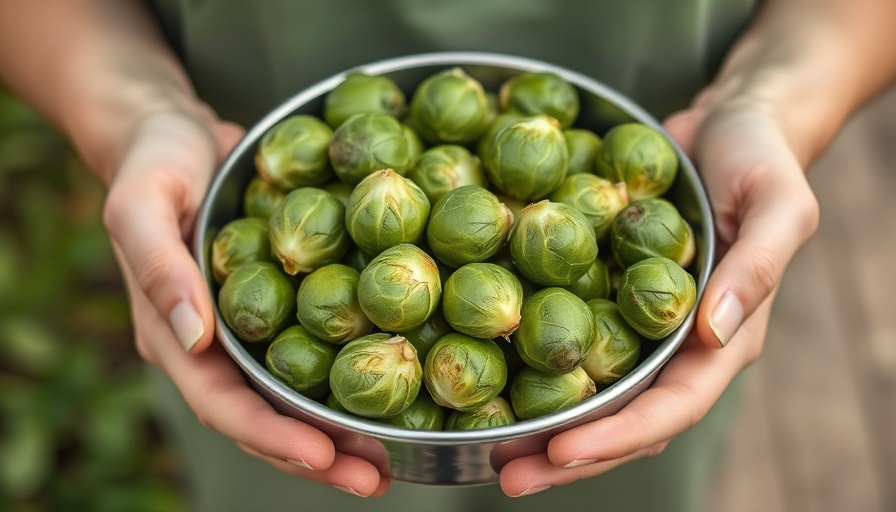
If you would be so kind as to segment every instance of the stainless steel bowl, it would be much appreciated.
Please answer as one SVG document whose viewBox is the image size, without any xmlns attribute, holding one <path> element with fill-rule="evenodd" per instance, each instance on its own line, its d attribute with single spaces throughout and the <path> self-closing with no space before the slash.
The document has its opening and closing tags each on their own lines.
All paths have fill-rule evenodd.
<svg viewBox="0 0 896 512">
<path fill-rule="evenodd" d="M 216 308 L 217 337 L 246 375 L 248 382 L 280 412 L 315 426 L 332 438 L 338 450 L 369 459 L 395 480 L 438 485 L 468 485 L 495 482 L 502 464 L 516 457 L 542 452 L 552 436 L 571 427 L 614 414 L 651 385 L 660 370 L 681 344 L 694 322 L 695 312 L 691 313 L 680 327 L 648 354 L 629 375 L 581 404 L 551 415 L 498 428 L 476 431 L 446 432 L 410 431 L 342 414 L 296 393 L 270 375 L 264 367 L 262 347 L 243 345 L 226 326 Z M 662 130 L 657 121 L 627 98 L 586 76 L 539 61 L 502 55 L 482 53 L 437 53 L 416 55 L 377 62 L 352 70 L 391 77 L 409 94 L 425 78 L 445 68 L 460 66 L 494 92 L 505 79 L 523 71 L 553 71 L 578 88 L 581 99 L 581 112 L 577 125 L 602 133 L 615 124 L 634 120 Z M 210 188 L 196 220 L 194 254 L 214 296 L 217 292 L 209 265 L 210 244 L 220 227 L 241 215 L 242 191 L 255 173 L 254 156 L 261 136 L 283 117 L 298 113 L 321 115 L 324 95 L 343 80 L 348 71 L 320 82 L 297 94 L 267 115 L 250 130 L 225 161 Z M 692 225 L 697 236 L 698 253 L 693 269 L 700 298 L 711 270 L 714 250 L 714 232 L 709 204 L 697 173 L 683 152 L 676 146 L 681 162 L 677 180 L 669 194 Z"/>
</svg>

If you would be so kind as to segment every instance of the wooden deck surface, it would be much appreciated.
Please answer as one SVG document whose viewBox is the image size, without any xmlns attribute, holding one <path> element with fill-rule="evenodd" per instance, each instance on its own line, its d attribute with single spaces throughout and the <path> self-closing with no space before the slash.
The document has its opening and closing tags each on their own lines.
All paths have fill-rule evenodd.
<svg viewBox="0 0 896 512">
<path fill-rule="evenodd" d="M 723 471 L 711 497 L 709 510 L 724 512 L 896 512 L 896 88 L 868 105 L 848 124 L 821 160 L 811 169 L 809 177 L 821 205 L 821 222 L 817 236 L 794 258 L 780 290 L 762 359 L 749 369 L 740 415 L 733 429 Z"/>
</svg>

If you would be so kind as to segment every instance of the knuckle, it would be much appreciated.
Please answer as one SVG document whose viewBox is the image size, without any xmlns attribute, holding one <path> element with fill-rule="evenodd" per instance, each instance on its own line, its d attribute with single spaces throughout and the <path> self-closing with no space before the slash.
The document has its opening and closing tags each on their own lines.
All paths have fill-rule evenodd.
<svg viewBox="0 0 896 512">
<path fill-rule="evenodd" d="M 743 368 L 750 366 L 759 360 L 763 352 L 766 332 L 767 328 L 767 322 L 746 322 L 743 326 L 745 333 L 744 339 L 747 343 L 743 347 Z"/>
<path fill-rule="evenodd" d="M 745 356 L 745 367 L 750 366 L 757 362 L 760 358 L 762 354 L 762 346 L 759 344 L 752 344 L 746 351 Z"/>
<path fill-rule="evenodd" d="M 670 388 L 670 392 L 673 393 L 673 400 L 680 405 L 677 409 L 679 414 L 681 414 L 684 421 L 682 423 L 683 431 L 689 430 L 696 426 L 703 418 L 705 413 L 700 406 L 701 400 L 699 394 L 692 384 L 686 380 L 682 380 L 674 386 Z"/>
<path fill-rule="evenodd" d="M 255 450 L 246 444 L 241 442 L 234 442 L 235 446 L 239 448 L 243 452 L 248 455 L 252 457 L 258 458 L 260 454 Z"/>
<path fill-rule="evenodd" d="M 153 365 L 154 366 L 158 366 L 158 361 L 149 349 L 145 340 L 143 336 L 139 332 L 135 334 L 135 348 L 139 357 L 143 360 Z"/>
<path fill-rule="evenodd" d="M 669 444 L 668 440 L 653 445 L 645 450 L 645 457 L 654 457 L 658 456 L 664 452 Z"/>
<path fill-rule="evenodd" d="M 188 400 L 190 406 L 200 424 L 207 429 L 226 435 L 224 432 L 226 425 L 221 423 L 220 413 L 216 415 L 216 411 L 220 411 L 221 401 L 218 397 L 220 392 L 218 384 L 207 384 L 196 389 L 193 389 Z M 243 441 L 243 439 L 228 435 L 228 437 L 235 441 Z"/>
<path fill-rule="evenodd" d="M 214 385 L 206 385 L 199 389 L 193 390 L 189 397 L 188 402 L 196 417 L 200 424 L 207 429 L 222 433 L 214 412 L 220 404 L 215 399 L 217 392 Z"/>
<path fill-rule="evenodd" d="M 171 265 L 168 256 L 164 247 L 155 247 L 150 249 L 142 256 L 135 269 L 135 276 L 138 284 L 151 298 L 162 287 L 170 273 Z"/>
<path fill-rule="evenodd" d="M 109 234 L 115 237 L 122 218 L 123 218 L 127 204 L 127 200 L 120 191 L 120 189 L 113 186 L 110 190 L 105 201 L 102 214 L 102 222 Z"/>
<path fill-rule="evenodd" d="M 615 458 L 619 458 L 636 453 L 644 449 L 651 437 L 652 433 L 662 428 L 661 424 L 663 420 L 662 415 L 658 413 L 655 409 L 642 409 L 637 411 L 635 418 L 635 423 L 630 427 L 634 428 L 635 435 L 627 436 L 628 441 L 615 452 Z"/>
<path fill-rule="evenodd" d="M 210 430 L 214 430 L 212 422 L 208 416 L 203 410 L 200 410 L 195 413 L 198 421 L 203 427 Z"/>
<path fill-rule="evenodd" d="M 807 186 L 799 199 L 797 211 L 797 220 L 800 231 L 804 236 L 804 240 L 807 240 L 815 234 L 818 228 L 820 219 L 820 207 L 817 199 Z"/>
<path fill-rule="evenodd" d="M 765 247 L 759 247 L 754 250 L 749 263 L 749 271 L 748 276 L 752 277 L 753 283 L 752 284 L 758 287 L 764 297 L 771 293 L 777 285 L 781 274 L 781 270 L 777 255 L 771 248 Z"/>
</svg>

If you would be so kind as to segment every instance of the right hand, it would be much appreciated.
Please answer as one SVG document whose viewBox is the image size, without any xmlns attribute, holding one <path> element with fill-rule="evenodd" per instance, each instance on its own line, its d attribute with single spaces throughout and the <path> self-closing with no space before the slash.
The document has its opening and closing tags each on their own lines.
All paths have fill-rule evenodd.
<svg viewBox="0 0 896 512">
<path fill-rule="evenodd" d="M 145 115 L 133 128 L 132 135 L 110 186 L 103 217 L 128 288 L 138 354 L 170 377 L 201 423 L 233 440 L 245 452 L 267 462 L 281 470 L 361 496 L 384 494 L 390 482 L 369 461 L 335 451 L 334 443 L 324 433 L 296 419 L 281 415 L 247 384 L 238 367 L 214 339 L 214 318 L 210 293 L 185 241 L 189 236 L 194 219 L 217 164 L 244 134 L 241 127 L 220 121 L 204 106 L 191 113 L 173 109 Z"/>
</svg>

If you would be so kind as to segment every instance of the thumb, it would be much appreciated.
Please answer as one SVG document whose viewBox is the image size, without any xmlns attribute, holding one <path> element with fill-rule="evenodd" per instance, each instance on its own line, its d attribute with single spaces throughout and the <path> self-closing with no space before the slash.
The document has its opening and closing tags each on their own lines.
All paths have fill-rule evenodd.
<svg viewBox="0 0 896 512">
<path fill-rule="evenodd" d="M 135 282 L 151 301 L 161 317 L 167 320 L 173 334 L 187 352 L 198 352 L 209 346 L 213 337 L 214 320 L 211 300 L 206 283 L 185 242 L 186 236 L 215 166 L 217 149 L 211 135 L 192 120 L 174 116 L 150 120 L 141 127 L 110 188 L 104 211 L 104 222 Z"/>
<path fill-rule="evenodd" d="M 803 170 L 780 131 L 768 123 L 745 122 L 723 127 L 717 131 L 705 125 L 697 149 L 697 157 L 711 200 L 721 245 L 730 246 L 717 265 L 708 283 L 698 312 L 697 327 L 701 340 L 711 346 L 724 346 L 731 340 L 741 325 L 779 285 L 785 269 L 795 254 L 816 230 L 819 216 L 817 202 L 805 178 Z"/>
<path fill-rule="evenodd" d="M 242 138 L 245 134 L 245 129 L 240 125 L 235 123 L 218 121 L 213 124 L 212 130 L 217 143 L 218 152 L 217 157 L 218 161 L 223 161 Z"/>
</svg>

